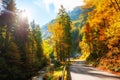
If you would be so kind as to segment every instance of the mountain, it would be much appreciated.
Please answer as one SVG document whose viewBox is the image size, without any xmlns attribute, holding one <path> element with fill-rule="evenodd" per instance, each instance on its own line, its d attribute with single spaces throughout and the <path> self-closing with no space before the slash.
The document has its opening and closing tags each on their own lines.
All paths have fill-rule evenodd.
<svg viewBox="0 0 120 80">
<path fill-rule="evenodd" d="M 42 39 L 46 39 L 50 37 L 52 35 L 49 31 L 48 33 L 48 24 L 53 23 L 54 23 L 54 19 L 52 20 L 48 23 L 42 26 L 41 31 L 42 35 Z"/>
<path fill-rule="evenodd" d="M 92 11 L 94 8 L 93 7 L 91 8 L 82 9 L 79 5 L 78 7 L 76 7 L 71 11 L 68 12 L 69 17 L 70 16 L 72 22 L 72 26 L 73 24 L 74 28 L 79 29 L 81 29 L 86 22 L 88 16 L 88 12 Z M 48 31 L 48 24 L 54 23 L 54 19 L 52 20 L 48 23 L 42 26 L 41 30 L 42 34 L 42 38 L 45 39 L 49 38 L 52 34 L 49 32 Z M 80 36 L 78 35 L 79 36 L 75 35 L 74 36 L 74 33 L 72 34 L 74 38 L 75 36 L 78 37 Z M 72 31 L 75 32 L 77 31 Z M 79 33 L 78 31 L 77 33 Z M 81 38 L 81 36 L 79 37 Z M 80 40 L 81 40 L 82 39 L 80 39 Z"/>
<path fill-rule="evenodd" d="M 75 21 L 78 20 L 80 15 L 82 11 L 80 8 L 81 7 L 75 7 L 73 10 L 68 12 L 69 17 L 70 15 L 71 21 Z M 54 19 L 52 20 L 48 23 L 42 26 L 41 30 L 42 34 L 42 38 L 45 39 L 49 38 L 52 34 L 49 32 L 48 31 L 48 24 L 53 23 L 54 23 Z M 80 24 L 78 23 L 74 24 L 77 26 Z"/>
<path fill-rule="evenodd" d="M 69 17 L 70 15 L 71 21 L 73 21 L 78 20 L 80 15 L 82 12 L 81 8 L 80 7 L 76 7 L 70 12 L 68 12 Z"/>
</svg>

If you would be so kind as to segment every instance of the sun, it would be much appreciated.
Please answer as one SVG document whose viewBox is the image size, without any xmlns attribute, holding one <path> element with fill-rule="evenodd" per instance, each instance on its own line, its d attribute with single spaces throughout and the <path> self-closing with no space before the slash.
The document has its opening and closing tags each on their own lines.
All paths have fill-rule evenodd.
<svg viewBox="0 0 120 80">
<path fill-rule="evenodd" d="M 29 10 L 25 8 L 25 9 L 20 11 L 20 15 L 19 16 L 24 19 L 25 18 L 29 18 L 30 16 L 30 11 Z"/>
<path fill-rule="evenodd" d="M 26 12 L 22 12 L 21 15 L 21 17 L 26 18 L 27 17 L 27 13 Z"/>
<path fill-rule="evenodd" d="M 22 18 L 26 18 L 29 17 L 28 14 L 27 10 L 22 10 L 21 12 L 21 16 Z"/>
</svg>

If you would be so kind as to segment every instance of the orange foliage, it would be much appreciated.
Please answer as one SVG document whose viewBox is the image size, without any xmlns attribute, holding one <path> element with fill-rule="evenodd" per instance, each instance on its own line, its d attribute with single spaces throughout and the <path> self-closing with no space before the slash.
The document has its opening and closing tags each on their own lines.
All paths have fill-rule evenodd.
<svg viewBox="0 0 120 80">
<path fill-rule="evenodd" d="M 83 39 L 81 43 L 88 44 L 87 46 L 92 50 L 88 50 L 94 53 L 94 55 L 92 55 L 88 58 L 94 61 L 101 59 L 100 60 L 100 65 L 101 65 L 105 68 L 110 70 L 119 71 L 120 67 L 120 35 L 120 14 L 119 16 L 120 8 L 118 3 L 117 5 L 118 0 L 84 0 L 86 4 L 83 8 L 89 8 L 93 7 L 94 9 L 90 12 L 87 14 L 89 15 L 87 19 L 86 23 L 83 27 L 82 29 L 83 35 Z M 80 45 L 80 47 L 82 47 L 83 50 L 84 48 L 87 45 Z M 86 51 L 87 50 L 84 50 L 84 54 Z M 94 60 L 92 59 L 97 58 Z M 91 48 L 92 46 L 92 49 Z"/>
</svg>

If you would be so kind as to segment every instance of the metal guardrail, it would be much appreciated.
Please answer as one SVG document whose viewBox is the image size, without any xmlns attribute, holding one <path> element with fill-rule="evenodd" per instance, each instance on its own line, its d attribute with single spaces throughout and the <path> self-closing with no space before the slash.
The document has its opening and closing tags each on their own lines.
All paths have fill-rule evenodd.
<svg viewBox="0 0 120 80">
<path fill-rule="evenodd" d="M 63 71 L 62 80 L 64 80 L 66 68 L 66 64 L 63 69 Z"/>
</svg>

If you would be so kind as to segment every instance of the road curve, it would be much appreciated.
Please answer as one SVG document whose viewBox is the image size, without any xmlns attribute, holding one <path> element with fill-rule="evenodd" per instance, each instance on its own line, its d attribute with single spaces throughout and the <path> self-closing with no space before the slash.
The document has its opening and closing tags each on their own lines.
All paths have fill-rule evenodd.
<svg viewBox="0 0 120 80">
<path fill-rule="evenodd" d="M 115 75 L 116 74 L 113 74 L 106 72 L 98 70 L 92 67 L 86 65 L 84 61 L 75 61 L 75 63 L 70 66 L 70 71 L 71 79 L 74 80 L 120 80 L 120 77 Z"/>
</svg>

